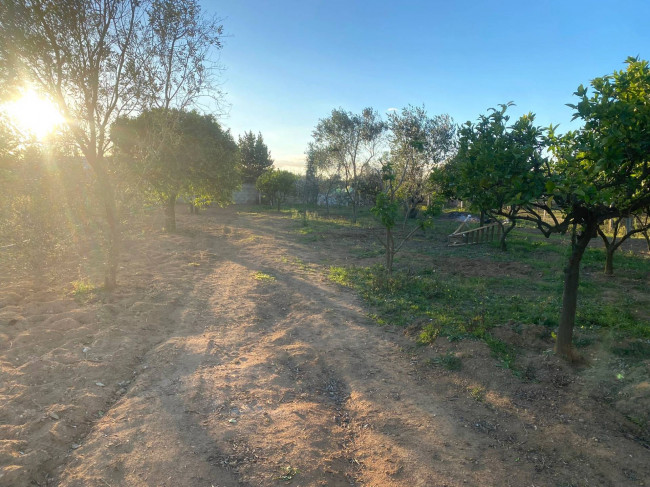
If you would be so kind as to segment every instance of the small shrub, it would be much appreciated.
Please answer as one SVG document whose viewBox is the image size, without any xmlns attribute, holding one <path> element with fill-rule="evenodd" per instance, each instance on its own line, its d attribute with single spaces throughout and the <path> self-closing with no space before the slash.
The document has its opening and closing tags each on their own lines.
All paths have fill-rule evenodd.
<svg viewBox="0 0 650 487">
<path fill-rule="evenodd" d="M 621 346 L 612 347 L 611 351 L 614 355 L 625 358 L 637 359 L 641 359 L 650 356 L 650 343 L 646 341 L 636 340 L 638 341 L 631 341 Z"/>
<path fill-rule="evenodd" d="M 440 329 L 433 324 L 429 322 L 420 333 L 418 338 L 417 343 L 423 345 L 427 345 L 431 344 L 436 340 L 440 333 Z"/>
<path fill-rule="evenodd" d="M 435 357 L 432 361 L 433 364 L 438 365 L 443 367 L 447 370 L 454 371 L 460 370 L 462 366 L 462 362 L 461 359 L 451 352 L 447 352 L 446 354 Z"/>
<path fill-rule="evenodd" d="M 595 342 L 595 338 L 593 337 L 577 335 L 573 337 L 573 343 L 576 348 L 583 348 L 587 347 L 591 345 Z"/>
<path fill-rule="evenodd" d="M 94 297 L 95 286 L 86 279 L 79 279 L 71 283 L 72 287 L 72 295 L 74 299 L 80 302 L 86 302 Z"/>
<path fill-rule="evenodd" d="M 283 470 L 282 474 L 276 478 L 276 480 L 280 480 L 285 482 L 288 483 L 292 481 L 295 476 L 299 473 L 298 469 L 295 468 L 290 466 L 286 466 Z"/>
<path fill-rule="evenodd" d="M 349 270 L 343 267 L 331 267 L 329 271 L 329 275 L 328 276 L 329 280 L 343 286 L 352 287 L 352 285 Z"/>
<path fill-rule="evenodd" d="M 480 386 L 474 386 L 476 387 L 471 387 L 469 390 L 470 396 L 479 402 L 483 402 L 485 397 L 485 388 L 484 388 Z"/>
</svg>

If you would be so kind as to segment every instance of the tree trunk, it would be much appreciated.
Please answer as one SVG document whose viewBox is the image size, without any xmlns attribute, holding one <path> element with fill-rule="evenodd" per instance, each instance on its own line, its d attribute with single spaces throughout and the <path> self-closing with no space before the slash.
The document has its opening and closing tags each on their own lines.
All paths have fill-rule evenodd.
<svg viewBox="0 0 650 487">
<path fill-rule="evenodd" d="M 480 213 L 480 219 L 479 226 L 481 227 L 485 225 L 486 214 L 484 210 L 481 210 Z"/>
<path fill-rule="evenodd" d="M 114 192 L 107 174 L 100 161 L 93 161 L 92 167 L 94 168 L 97 179 L 97 184 L 100 200 L 104 206 L 107 224 L 107 257 L 104 284 L 104 288 L 108 291 L 115 289 L 117 285 L 116 278 L 119 258 L 120 246 L 120 231 Z"/>
<path fill-rule="evenodd" d="M 394 250 L 394 238 L 392 232 L 390 228 L 386 228 L 386 270 L 389 277 L 392 273 L 392 270 L 395 251 Z"/>
<path fill-rule="evenodd" d="M 606 258 L 605 269 L 604 271 L 607 276 L 613 276 L 613 257 L 616 250 L 625 239 L 621 240 L 618 244 L 615 244 L 619 227 L 620 219 L 612 226 L 612 220 L 610 220 L 610 228 L 613 232 L 613 236 L 611 242 L 599 226 L 597 232 L 603 242 L 605 249 Z"/>
<path fill-rule="evenodd" d="M 175 207 L 177 196 L 173 195 L 169 196 L 165 202 L 165 232 L 172 233 L 176 232 Z"/>
<path fill-rule="evenodd" d="M 580 263 L 586 248 L 591 238 L 595 236 L 597 225 L 593 222 L 588 222 L 577 237 L 576 236 L 574 227 L 572 239 L 572 248 L 568 263 L 564 271 L 565 275 L 562 305 L 555 349 L 557 354 L 569 359 L 573 358 L 572 345 L 572 338 L 576 312 L 578 292 Z"/>
<path fill-rule="evenodd" d="M 615 250 L 615 246 L 610 246 L 606 248 L 606 253 L 605 274 L 608 276 L 613 276 L 613 259 Z"/>
<path fill-rule="evenodd" d="M 106 269 L 104 286 L 106 290 L 110 291 L 116 288 L 117 284 L 116 280 L 120 249 L 120 232 L 116 209 L 115 201 L 112 192 L 112 188 L 107 188 L 110 192 L 104 202 L 106 210 L 106 215 L 108 227 L 107 271 Z"/>
<path fill-rule="evenodd" d="M 352 223 L 356 224 L 357 222 L 357 216 L 360 199 L 359 197 L 358 184 L 355 184 L 353 188 L 354 194 L 352 200 L 353 204 L 353 208 Z M 355 179 L 356 181 L 356 177 L 355 175 Z"/>
<path fill-rule="evenodd" d="M 501 227 L 501 234 L 500 238 L 499 245 L 500 250 L 504 252 L 507 251 L 507 245 L 506 240 L 507 234 L 504 227 L 502 225 Z"/>
<path fill-rule="evenodd" d="M 497 220 L 501 229 L 501 233 L 499 246 L 501 251 L 506 251 L 507 249 L 506 239 L 509 233 L 515 228 L 516 224 L 516 220 L 510 220 L 510 225 L 506 227 L 503 223 Z"/>
</svg>

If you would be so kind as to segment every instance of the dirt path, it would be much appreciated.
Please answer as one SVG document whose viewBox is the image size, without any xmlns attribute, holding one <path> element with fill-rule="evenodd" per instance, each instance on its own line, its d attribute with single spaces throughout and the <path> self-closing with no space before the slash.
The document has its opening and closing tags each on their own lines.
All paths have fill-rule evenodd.
<svg viewBox="0 0 650 487">
<path fill-rule="evenodd" d="M 319 248 L 290 239 L 293 222 L 263 215 L 240 215 L 230 210 L 204 214 L 199 223 L 182 222 L 192 233 L 164 239 L 155 253 L 142 242 L 133 242 L 133 255 L 147 255 L 130 262 L 127 274 L 135 283 L 110 303 L 87 304 L 85 322 L 69 299 L 58 299 L 57 322 L 71 312 L 70 335 L 35 358 L 5 352 L 2 363 L 5 380 L 18 384 L 41 369 L 43 384 L 58 383 L 46 391 L 47 402 L 28 407 L 30 383 L 4 393 L 0 485 L 108 486 L 269 486 L 289 484 L 296 486 L 479 486 L 641 485 L 650 475 L 648 449 L 615 430 L 615 420 L 601 419 L 606 434 L 593 438 L 593 428 L 586 428 L 579 399 L 567 407 L 565 396 L 544 397 L 545 388 L 521 384 L 506 370 L 495 367 L 484 345 L 476 342 L 448 345 L 465 358 L 462 374 L 428 366 L 427 359 L 440 350 L 414 350 L 410 339 L 395 331 L 371 324 L 359 300 L 352 293 L 326 281 Z M 28 340 L 25 313 L 38 316 L 15 288 L 13 312 L 22 319 L 8 327 L 12 343 Z M 31 324 L 55 331 L 54 322 L 32 318 Z M 92 312 L 104 317 L 102 327 L 92 320 Z"/>
</svg>

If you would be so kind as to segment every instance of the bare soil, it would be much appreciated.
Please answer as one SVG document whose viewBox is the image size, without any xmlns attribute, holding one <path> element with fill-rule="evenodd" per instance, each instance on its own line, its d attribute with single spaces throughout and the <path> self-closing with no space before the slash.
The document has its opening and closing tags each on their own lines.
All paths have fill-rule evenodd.
<svg viewBox="0 0 650 487">
<path fill-rule="evenodd" d="M 179 234 L 167 235 L 144 228 L 125 241 L 120 290 L 110 295 L 83 290 L 71 295 L 71 284 L 81 272 L 99 278 L 98 269 L 69 267 L 64 261 L 32 278 L 4 278 L 0 290 L 0 486 L 118 487 L 123 486 L 412 486 L 643 486 L 650 480 L 650 451 L 643 432 L 611 405 L 619 400 L 637 401 L 631 407 L 646 408 L 650 381 L 639 380 L 637 389 L 606 401 L 598 386 L 604 384 L 595 367 L 584 373 L 542 352 L 553 344 L 543 329 L 524 325 L 514 332 L 508 324 L 499 332 L 502 339 L 528 345 L 527 379 L 499 366 L 483 342 L 438 340 L 432 347 L 417 347 L 403 329 L 375 326 L 357 295 L 326 280 L 328 265 L 347 261 L 349 251 L 365 236 L 350 227 L 322 243 L 297 239 L 299 223 L 275 214 L 238 213 L 232 208 L 191 216 L 179 211 Z M 436 365 L 436 358 L 448 353 L 462 359 L 458 372 Z M 473 272 L 469 262 L 459 267 L 461 275 Z M 509 272 L 527 272 L 514 267 Z"/>
</svg>

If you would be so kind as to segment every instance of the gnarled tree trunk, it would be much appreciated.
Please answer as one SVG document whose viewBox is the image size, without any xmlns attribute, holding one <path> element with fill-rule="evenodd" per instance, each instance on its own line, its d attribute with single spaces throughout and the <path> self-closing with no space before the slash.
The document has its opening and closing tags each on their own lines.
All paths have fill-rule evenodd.
<svg viewBox="0 0 650 487">
<path fill-rule="evenodd" d="M 507 250 L 507 246 L 506 239 L 509 233 L 515 228 L 516 224 L 516 220 L 514 219 L 509 220 L 510 224 L 506 226 L 505 224 L 497 219 L 499 225 L 501 230 L 501 234 L 499 244 L 500 250 L 505 251 Z"/>
</svg>

